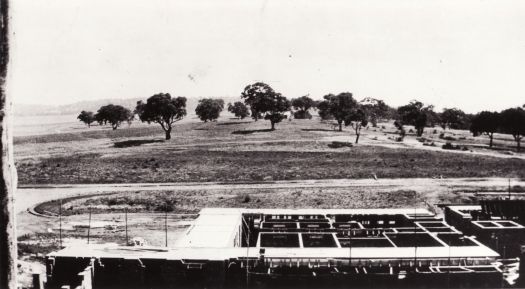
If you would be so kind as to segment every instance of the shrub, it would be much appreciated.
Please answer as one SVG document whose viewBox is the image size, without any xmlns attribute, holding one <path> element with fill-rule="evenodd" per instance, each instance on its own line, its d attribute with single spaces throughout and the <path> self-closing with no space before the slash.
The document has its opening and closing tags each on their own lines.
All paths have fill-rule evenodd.
<svg viewBox="0 0 525 289">
<path fill-rule="evenodd" d="M 446 135 L 444 133 L 440 133 L 439 138 L 442 139 L 450 141 L 455 141 L 458 139 L 452 136 Z"/>
<path fill-rule="evenodd" d="M 449 142 L 448 142 L 442 146 L 443 149 L 452 150 L 459 150 L 462 148 L 458 145 L 454 145 Z"/>
<path fill-rule="evenodd" d="M 245 193 L 246 194 L 239 195 L 239 198 L 242 203 L 248 203 L 252 200 L 251 199 L 250 195 Z"/>
</svg>

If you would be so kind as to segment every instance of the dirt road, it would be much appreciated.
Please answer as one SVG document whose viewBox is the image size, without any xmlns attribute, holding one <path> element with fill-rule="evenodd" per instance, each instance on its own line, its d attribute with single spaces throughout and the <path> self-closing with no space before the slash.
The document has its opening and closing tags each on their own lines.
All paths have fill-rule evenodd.
<svg viewBox="0 0 525 289">
<path fill-rule="evenodd" d="M 467 190 L 471 191 L 479 189 L 481 191 L 501 191 L 508 187 L 510 180 L 503 178 L 462 178 L 440 179 L 421 178 L 405 179 L 381 179 L 375 180 L 372 175 L 370 179 L 334 179 L 312 180 L 278 181 L 254 183 L 228 183 L 210 182 L 188 183 L 149 183 L 115 184 L 52 185 L 32 186 L 19 186 L 16 195 L 16 211 L 21 212 L 42 202 L 76 196 L 127 191 L 181 190 L 246 189 L 250 188 L 271 189 L 278 189 L 288 188 L 292 189 L 303 188 L 326 188 L 335 187 L 381 189 L 389 188 L 396 189 L 408 189 L 418 191 L 426 191 L 434 189 L 452 188 L 456 190 Z M 511 186 L 518 186 L 525 187 L 525 181 L 518 179 L 511 179 Z"/>
</svg>

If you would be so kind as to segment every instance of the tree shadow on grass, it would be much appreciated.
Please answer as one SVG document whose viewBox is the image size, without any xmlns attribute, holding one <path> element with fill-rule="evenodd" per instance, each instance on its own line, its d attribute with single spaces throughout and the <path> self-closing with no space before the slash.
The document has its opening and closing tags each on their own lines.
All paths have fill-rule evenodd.
<svg viewBox="0 0 525 289">
<path fill-rule="evenodd" d="M 303 131 L 314 131 L 329 132 L 339 132 L 338 128 L 337 130 L 329 129 L 300 129 Z"/>
<path fill-rule="evenodd" d="M 251 123 L 251 121 L 238 121 L 236 122 L 227 122 L 219 123 L 216 125 L 224 126 L 229 125 L 244 124 Z"/>
<path fill-rule="evenodd" d="M 272 130 L 270 129 L 261 129 L 259 130 L 241 130 L 233 131 L 232 134 L 236 134 L 243 135 L 256 133 L 265 132 L 272 132 Z"/>
<path fill-rule="evenodd" d="M 129 140 L 125 141 L 117 142 L 114 143 L 114 147 L 121 148 L 131 147 L 135 146 L 139 146 L 143 144 L 155 143 L 164 142 L 164 140 L 154 139 L 150 139 L 148 140 Z"/>
</svg>

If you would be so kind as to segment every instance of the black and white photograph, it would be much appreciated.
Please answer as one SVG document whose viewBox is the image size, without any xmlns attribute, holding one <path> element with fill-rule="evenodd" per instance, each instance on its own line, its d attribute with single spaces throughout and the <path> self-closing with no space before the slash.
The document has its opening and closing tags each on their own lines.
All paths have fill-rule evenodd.
<svg viewBox="0 0 525 289">
<path fill-rule="evenodd" d="M 525 0 L 148 0 L 0 0 L 0 289 L 164 289 L 485 288 L 525 288 L 525 224 Z"/>
</svg>

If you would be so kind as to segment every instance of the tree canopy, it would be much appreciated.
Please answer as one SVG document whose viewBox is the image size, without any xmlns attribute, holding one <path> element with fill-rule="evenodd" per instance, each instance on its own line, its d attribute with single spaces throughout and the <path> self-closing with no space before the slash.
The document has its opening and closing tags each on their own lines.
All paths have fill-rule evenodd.
<svg viewBox="0 0 525 289">
<path fill-rule="evenodd" d="M 439 117 L 440 126 L 444 129 L 448 128 L 455 129 L 464 129 L 468 128 L 468 125 L 470 121 L 466 113 L 461 110 L 457 108 L 445 108 Z"/>
<path fill-rule="evenodd" d="M 519 152 L 521 148 L 521 140 L 525 134 L 525 110 L 519 106 L 515 108 L 511 108 L 504 110 L 500 113 L 501 122 L 501 126 L 500 128 L 503 133 L 511 134 L 513 137 L 517 144 L 517 151 Z"/>
<path fill-rule="evenodd" d="M 433 120 L 436 114 L 433 110 L 433 105 L 426 106 L 421 102 L 415 100 L 407 104 L 398 108 L 399 121 L 401 122 L 400 125 L 412 125 L 415 127 L 417 136 L 421 136 L 423 134 L 425 126 L 429 123 L 433 124 Z"/>
<path fill-rule="evenodd" d="M 195 110 L 196 114 L 203 122 L 211 121 L 215 120 L 219 118 L 220 114 L 224 108 L 224 100 L 222 99 L 205 98 L 200 100 L 199 100 L 198 104 Z"/>
<path fill-rule="evenodd" d="M 361 108 L 363 109 L 367 116 L 373 127 L 377 127 L 377 122 L 381 119 L 387 117 L 389 112 L 389 106 L 385 104 L 383 100 L 372 98 L 366 98 L 360 101 Z"/>
<path fill-rule="evenodd" d="M 330 114 L 329 107 L 329 103 L 326 101 L 319 101 L 315 103 L 318 111 L 319 117 L 323 120 L 329 120 L 335 118 Z"/>
<path fill-rule="evenodd" d="M 302 97 L 292 99 L 291 104 L 292 106 L 295 110 L 294 114 L 294 118 L 299 119 L 311 119 L 312 117 L 310 113 L 309 112 L 310 109 L 316 105 L 315 101 L 306 95 L 304 96 L 300 96 Z"/>
<path fill-rule="evenodd" d="M 122 122 L 127 121 L 131 121 L 133 115 L 130 110 L 119 105 L 110 104 L 105 106 L 100 107 L 95 115 L 95 119 L 100 125 L 109 123 L 114 131 L 120 126 Z"/>
<path fill-rule="evenodd" d="M 228 110 L 229 112 L 234 114 L 237 118 L 243 119 L 251 114 L 247 106 L 243 103 L 239 101 L 232 103 L 231 105 L 231 103 L 228 104 Z"/>
<path fill-rule="evenodd" d="M 342 131 L 342 126 L 343 122 L 347 117 L 350 112 L 358 107 L 357 101 L 353 98 L 352 93 L 344 92 L 337 95 L 331 94 L 325 95 L 323 101 L 319 103 L 318 108 L 319 113 L 321 118 L 325 119 L 330 116 L 334 118 L 338 122 L 339 126 L 339 131 Z"/>
<path fill-rule="evenodd" d="M 142 101 L 137 102 L 137 105 L 135 111 L 141 121 L 150 123 L 152 122 L 160 124 L 165 133 L 166 140 L 171 139 L 172 124 L 186 117 L 186 97 L 180 97 L 172 98 L 169 93 L 160 93 L 152 96 L 147 99 L 146 104 Z"/>
<path fill-rule="evenodd" d="M 256 83 L 246 86 L 244 90 L 241 94 L 241 98 L 245 100 L 244 101 L 246 105 L 250 106 L 251 113 L 252 117 L 257 121 L 267 109 L 269 105 L 268 100 L 272 99 L 276 93 L 268 84 L 261 82 L 256 82 Z"/>
<path fill-rule="evenodd" d="M 252 117 L 256 120 L 262 115 L 266 120 L 270 120 L 271 124 L 271 129 L 275 130 L 275 124 L 280 122 L 287 117 L 283 112 L 289 111 L 291 106 L 290 102 L 287 98 L 276 92 L 268 85 L 261 82 L 259 82 L 246 86 L 240 97 L 243 98 L 246 104 L 250 106 L 252 113 Z"/>
<path fill-rule="evenodd" d="M 489 136 L 490 140 L 489 146 L 492 147 L 493 145 L 493 136 L 498 130 L 500 126 L 500 116 L 498 112 L 482 111 L 473 117 L 471 124 L 470 129 L 474 136 L 477 136 L 481 134 L 485 134 Z"/>
<path fill-rule="evenodd" d="M 93 112 L 89 111 L 81 111 L 77 118 L 78 119 L 89 127 L 92 125 L 90 124 L 96 121 L 95 116 Z"/>
<path fill-rule="evenodd" d="M 355 143 L 357 144 L 359 140 L 360 134 L 362 127 L 366 127 L 367 126 L 369 117 L 365 109 L 359 106 L 355 107 L 355 108 L 348 111 L 344 121 L 345 125 L 346 126 L 351 125 L 355 132 L 356 136 Z"/>
</svg>

